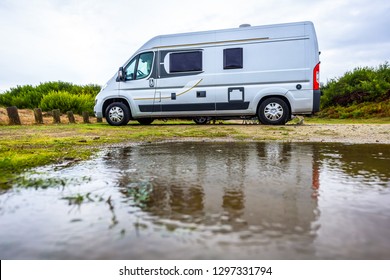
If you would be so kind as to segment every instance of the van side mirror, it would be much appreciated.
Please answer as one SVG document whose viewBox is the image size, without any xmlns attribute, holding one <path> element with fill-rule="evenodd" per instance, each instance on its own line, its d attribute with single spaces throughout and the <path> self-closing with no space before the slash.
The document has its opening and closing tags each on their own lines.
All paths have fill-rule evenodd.
<svg viewBox="0 0 390 280">
<path fill-rule="evenodd" d="M 116 81 L 118 82 L 119 81 L 125 81 L 126 79 L 126 72 L 123 67 L 119 67 L 118 73 Z"/>
</svg>

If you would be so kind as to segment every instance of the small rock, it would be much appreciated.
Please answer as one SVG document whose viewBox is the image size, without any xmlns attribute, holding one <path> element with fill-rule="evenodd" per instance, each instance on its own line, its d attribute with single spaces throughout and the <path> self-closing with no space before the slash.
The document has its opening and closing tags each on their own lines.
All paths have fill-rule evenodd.
<svg viewBox="0 0 390 280">
<path fill-rule="evenodd" d="M 101 138 L 98 136 L 94 137 L 93 136 L 93 140 L 99 140 Z"/>
<path fill-rule="evenodd" d="M 86 143 L 88 141 L 84 139 L 79 140 L 78 142 L 82 143 Z"/>
</svg>

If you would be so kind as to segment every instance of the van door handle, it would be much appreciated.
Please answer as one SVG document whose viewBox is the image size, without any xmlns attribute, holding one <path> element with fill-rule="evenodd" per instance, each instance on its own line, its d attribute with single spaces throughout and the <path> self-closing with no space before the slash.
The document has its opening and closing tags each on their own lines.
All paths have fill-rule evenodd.
<svg viewBox="0 0 390 280">
<path fill-rule="evenodd" d="M 151 78 L 149 80 L 149 85 L 150 87 L 154 87 L 154 80 L 155 79 Z"/>
</svg>

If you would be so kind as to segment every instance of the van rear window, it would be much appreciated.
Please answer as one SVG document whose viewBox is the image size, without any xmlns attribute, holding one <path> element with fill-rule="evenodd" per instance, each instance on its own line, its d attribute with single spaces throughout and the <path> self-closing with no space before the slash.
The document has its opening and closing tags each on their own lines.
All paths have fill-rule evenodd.
<svg viewBox="0 0 390 280">
<path fill-rule="evenodd" d="M 169 63 L 170 73 L 185 72 L 198 71 L 202 71 L 202 52 L 200 51 L 195 51 L 191 52 L 187 52 L 171 53 L 170 55 L 170 59 Z"/>
<path fill-rule="evenodd" d="M 239 69 L 243 68 L 243 49 L 241 48 L 230 48 L 228 49 L 224 49 L 223 52 L 223 68 L 226 69 Z"/>
</svg>

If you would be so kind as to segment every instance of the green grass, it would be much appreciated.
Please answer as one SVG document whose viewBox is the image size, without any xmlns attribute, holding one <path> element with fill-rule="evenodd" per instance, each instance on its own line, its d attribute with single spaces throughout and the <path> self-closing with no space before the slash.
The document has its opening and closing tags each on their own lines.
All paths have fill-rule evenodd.
<svg viewBox="0 0 390 280">
<path fill-rule="evenodd" d="M 30 126 L 0 126 L 0 187 L 6 187 L 13 179 L 19 173 L 27 169 L 38 166 L 66 161 L 75 161 L 87 159 L 97 151 L 99 147 L 108 144 L 112 144 L 129 141 L 134 142 L 156 141 L 169 139 L 202 138 L 210 138 L 227 137 L 239 133 L 233 128 L 225 128 L 221 126 L 197 126 L 184 121 L 172 122 L 168 125 L 161 121 L 156 121 L 156 124 L 148 126 L 142 126 L 134 123 L 123 127 L 113 127 L 106 124 L 98 124 L 52 125 L 38 126 L 34 125 Z"/>
</svg>

